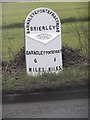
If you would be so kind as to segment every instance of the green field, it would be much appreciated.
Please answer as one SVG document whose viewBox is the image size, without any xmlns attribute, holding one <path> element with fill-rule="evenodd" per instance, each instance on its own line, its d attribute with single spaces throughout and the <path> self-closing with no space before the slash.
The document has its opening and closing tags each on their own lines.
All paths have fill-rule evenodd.
<svg viewBox="0 0 90 120">
<path fill-rule="evenodd" d="M 8 60 L 12 59 L 13 55 L 17 53 L 21 47 L 22 48 L 24 45 L 24 21 L 28 13 L 35 9 L 39 7 L 45 7 L 50 8 L 56 12 L 59 16 L 61 20 L 62 24 L 62 43 L 70 46 L 76 48 L 80 48 L 80 41 L 81 41 L 83 48 L 84 53 L 88 52 L 86 51 L 88 46 L 87 45 L 88 35 L 87 30 L 88 32 L 88 3 L 83 3 L 71 2 L 73 3 L 66 2 L 68 3 L 54 2 L 49 3 L 45 2 L 46 3 L 42 2 L 30 2 L 28 3 L 2 3 L 3 12 L 2 13 L 2 18 L 3 22 L 2 24 L 3 28 L 2 41 L 2 48 L 3 60 Z M 79 34 L 78 32 L 79 30 Z"/>
</svg>

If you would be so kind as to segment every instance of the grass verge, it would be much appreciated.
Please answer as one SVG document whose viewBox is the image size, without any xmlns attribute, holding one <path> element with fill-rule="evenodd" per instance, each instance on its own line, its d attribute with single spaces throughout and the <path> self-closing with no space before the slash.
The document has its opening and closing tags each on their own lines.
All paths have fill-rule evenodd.
<svg viewBox="0 0 90 120">
<path fill-rule="evenodd" d="M 3 79 L 2 85 L 3 89 L 3 94 L 21 94 L 25 93 L 25 94 L 29 93 L 40 92 L 59 91 L 66 90 L 73 90 L 82 89 L 86 89 L 88 85 L 88 69 L 86 68 L 82 69 L 84 68 L 67 68 L 63 69 L 63 71 L 57 74 L 55 73 L 45 73 L 41 75 L 39 75 L 35 77 L 26 75 L 25 69 L 22 70 L 20 74 L 13 76 L 13 75 L 11 76 L 7 75 L 3 75 L 2 79 Z"/>
</svg>

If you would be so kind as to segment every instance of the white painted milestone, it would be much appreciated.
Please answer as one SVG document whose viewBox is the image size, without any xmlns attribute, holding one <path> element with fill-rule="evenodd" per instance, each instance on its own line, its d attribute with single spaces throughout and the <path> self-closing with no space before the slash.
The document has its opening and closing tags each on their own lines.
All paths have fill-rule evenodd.
<svg viewBox="0 0 90 120">
<path fill-rule="evenodd" d="M 60 20 L 58 16 L 55 12 L 50 9 L 46 8 L 38 8 L 30 12 L 26 18 L 25 23 L 25 48 L 26 66 L 26 70 L 28 75 L 32 75 L 35 76 L 39 74 L 41 74 L 45 72 L 49 72 L 51 73 L 55 72 L 57 73 L 62 70 L 62 54 L 61 37 L 61 24 Z"/>
</svg>

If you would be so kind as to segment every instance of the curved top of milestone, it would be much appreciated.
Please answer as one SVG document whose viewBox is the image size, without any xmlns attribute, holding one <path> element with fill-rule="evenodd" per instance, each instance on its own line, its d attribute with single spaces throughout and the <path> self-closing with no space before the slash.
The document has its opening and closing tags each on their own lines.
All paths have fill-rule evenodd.
<svg viewBox="0 0 90 120">
<path fill-rule="evenodd" d="M 60 30 L 61 26 L 61 23 L 59 17 L 53 10 L 46 8 L 38 8 L 30 12 L 27 16 L 25 20 L 25 34 L 29 34 L 33 33 L 37 34 L 38 33 L 42 33 L 44 34 L 47 33 L 45 34 L 50 33 L 61 33 L 61 28 Z"/>
</svg>

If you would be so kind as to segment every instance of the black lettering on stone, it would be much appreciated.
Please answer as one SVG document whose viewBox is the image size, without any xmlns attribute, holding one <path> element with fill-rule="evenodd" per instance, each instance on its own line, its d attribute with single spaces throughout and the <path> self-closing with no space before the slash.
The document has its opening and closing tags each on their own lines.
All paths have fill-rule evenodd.
<svg viewBox="0 0 90 120">
<path fill-rule="evenodd" d="M 30 22 L 31 19 L 29 17 L 27 21 Z"/>
<path fill-rule="evenodd" d="M 51 25 L 49 26 L 49 30 L 52 30 Z"/>
<path fill-rule="evenodd" d="M 45 28 L 46 27 L 42 26 L 42 30 L 45 30 Z"/>
<path fill-rule="evenodd" d="M 35 10 L 34 14 L 36 15 L 37 13 Z"/>
<path fill-rule="evenodd" d="M 45 71 L 43 67 L 42 70 L 43 73 Z"/>
<path fill-rule="evenodd" d="M 29 28 L 29 25 L 25 26 L 28 28 Z"/>
<path fill-rule="evenodd" d="M 52 17 L 54 17 L 54 15 L 56 14 L 52 13 Z"/>
<path fill-rule="evenodd" d="M 48 70 L 51 71 L 51 68 L 49 66 Z"/>
<path fill-rule="evenodd" d="M 58 70 L 58 66 L 56 66 L 56 72 Z"/>
<path fill-rule="evenodd" d="M 28 55 L 28 51 L 26 51 L 26 55 Z"/>
<path fill-rule="evenodd" d="M 55 29 L 55 26 L 53 26 L 53 29 Z"/>
<path fill-rule="evenodd" d="M 50 10 L 49 9 L 47 13 L 50 14 Z"/>
<path fill-rule="evenodd" d="M 32 14 L 34 17 L 35 13 L 35 12 L 33 12 Z"/>
<path fill-rule="evenodd" d="M 59 70 L 61 70 L 61 66 L 59 66 Z"/>
<path fill-rule="evenodd" d="M 45 11 L 45 9 L 43 9 L 43 14 Z"/>
<path fill-rule="evenodd" d="M 39 72 L 41 72 L 41 68 L 39 68 Z"/>
<path fill-rule="evenodd" d="M 54 58 L 54 62 L 56 62 L 56 58 Z"/>
<path fill-rule="evenodd" d="M 56 31 L 56 32 L 60 32 L 58 28 Z"/>
<path fill-rule="evenodd" d="M 26 23 L 29 24 L 29 22 Z"/>
<path fill-rule="evenodd" d="M 33 71 L 34 73 L 34 69 L 33 67 Z"/>
<path fill-rule="evenodd" d="M 41 31 L 41 26 L 39 26 L 39 31 Z"/>
<path fill-rule="evenodd" d="M 29 72 L 33 71 L 32 70 L 32 68 L 29 68 Z"/>
<path fill-rule="evenodd" d="M 33 27 L 30 27 L 30 30 L 33 31 Z"/>
<path fill-rule="evenodd" d="M 48 27 L 46 25 L 46 30 L 48 30 Z"/>
<path fill-rule="evenodd" d="M 31 17 L 33 17 L 32 13 L 30 16 Z"/>
<path fill-rule="evenodd" d="M 35 72 L 38 72 L 37 69 L 38 68 L 35 68 Z"/>
<path fill-rule="evenodd" d="M 34 27 L 35 32 L 36 31 L 36 27 Z"/>
<path fill-rule="evenodd" d="M 28 34 L 31 32 L 27 31 L 27 35 Z"/>
<path fill-rule="evenodd" d="M 37 63 L 37 59 L 34 59 L 34 62 Z"/>
</svg>

